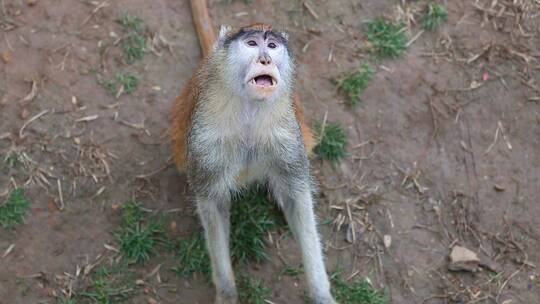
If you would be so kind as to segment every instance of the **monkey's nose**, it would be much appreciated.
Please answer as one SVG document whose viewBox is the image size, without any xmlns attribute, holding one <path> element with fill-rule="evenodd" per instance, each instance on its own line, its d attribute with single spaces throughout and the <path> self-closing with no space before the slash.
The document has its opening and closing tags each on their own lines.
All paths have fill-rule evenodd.
<svg viewBox="0 0 540 304">
<path fill-rule="evenodd" d="M 272 63 L 271 58 L 271 57 L 265 54 L 265 55 L 260 56 L 259 61 L 262 65 L 270 65 Z"/>
</svg>

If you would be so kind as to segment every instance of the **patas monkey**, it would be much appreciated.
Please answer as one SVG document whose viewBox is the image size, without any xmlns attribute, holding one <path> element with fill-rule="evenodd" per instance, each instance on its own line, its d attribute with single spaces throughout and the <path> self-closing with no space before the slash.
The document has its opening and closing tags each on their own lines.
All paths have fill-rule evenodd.
<svg viewBox="0 0 540 304">
<path fill-rule="evenodd" d="M 173 106 L 171 131 L 173 155 L 176 165 L 181 169 L 186 169 L 189 183 L 195 195 L 198 213 L 205 231 L 205 235 L 212 266 L 212 275 L 216 290 L 216 303 L 237 303 L 237 294 L 229 250 L 229 211 L 231 203 L 231 194 L 241 190 L 254 181 L 265 183 L 285 215 L 287 221 L 301 249 L 304 267 L 311 296 L 315 303 L 326 304 L 335 303 L 331 295 L 313 210 L 312 186 L 307 155 L 314 143 L 311 131 L 304 122 L 297 97 L 292 93 L 294 80 L 294 64 L 288 44 L 288 36 L 266 25 L 256 24 L 235 31 L 228 27 L 221 27 L 217 41 Z"/>
</svg>

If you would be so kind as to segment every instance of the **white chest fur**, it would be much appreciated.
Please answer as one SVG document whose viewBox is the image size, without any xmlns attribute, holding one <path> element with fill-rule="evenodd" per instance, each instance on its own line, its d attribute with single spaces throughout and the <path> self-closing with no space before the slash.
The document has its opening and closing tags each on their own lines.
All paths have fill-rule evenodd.
<svg viewBox="0 0 540 304">
<path fill-rule="evenodd" d="M 272 104 L 262 104 L 251 101 L 227 100 L 221 105 L 204 105 L 208 109 L 198 112 L 206 115 L 196 115 L 190 140 L 190 150 L 198 159 L 199 164 L 209 170 L 219 169 L 224 183 L 223 187 L 233 188 L 247 184 L 253 181 L 263 179 L 272 169 L 273 159 L 287 157 L 291 146 L 296 146 L 298 138 L 298 129 L 295 123 L 294 114 L 288 100 L 277 100 Z"/>
</svg>

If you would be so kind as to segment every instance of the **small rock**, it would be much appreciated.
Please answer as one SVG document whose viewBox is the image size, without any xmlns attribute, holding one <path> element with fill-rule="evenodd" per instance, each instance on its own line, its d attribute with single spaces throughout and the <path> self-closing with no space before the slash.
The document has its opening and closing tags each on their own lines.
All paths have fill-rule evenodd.
<svg viewBox="0 0 540 304">
<path fill-rule="evenodd" d="M 392 240 L 390 235 L 384 235 L 383 238 L 384 246 L 388 249 L 391 245 Z"/>
<path fill-rule="evenodd" d="M 452 248 L 450 255 L 450 263 L 448 267 L 450 271 L 467 271 L 474 272 L 478 271 L 480 260 L 476 253 L 464 247 L 458 246 L 457 245 Z"/>
</svg>

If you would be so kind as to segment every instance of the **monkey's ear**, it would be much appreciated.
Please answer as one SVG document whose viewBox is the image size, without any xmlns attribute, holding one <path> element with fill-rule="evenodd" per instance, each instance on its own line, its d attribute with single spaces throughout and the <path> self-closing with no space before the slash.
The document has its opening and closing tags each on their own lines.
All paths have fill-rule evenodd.
<svg viewBox="0 0 540 304">
<path fill-rule="evenodd" d="M 218 36 L 218 40 L 223 40 L 227 38 L 228 34 L 232 31 L 232 27 L 228 25 L 221 25 L 220 28 Z"/>
<path fill-rule="evenodd" d="M 289 40 L 289 34 L 285 32 L 281 31 L 279 32 L 280 34 L 285 40 L 286 41 L 288 42 Z"/>
<path fill-rule="evenodd" d="M 214 44 L 214 50 L 221 46 L 223 46 L 225 41 L 229 36 L 232 31 L 232 27 L 227 25 L 221 25 L 219 31 L 217 40 Z"/>
</svg>

